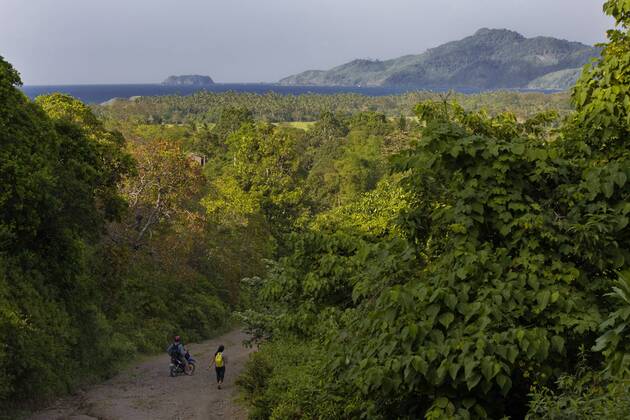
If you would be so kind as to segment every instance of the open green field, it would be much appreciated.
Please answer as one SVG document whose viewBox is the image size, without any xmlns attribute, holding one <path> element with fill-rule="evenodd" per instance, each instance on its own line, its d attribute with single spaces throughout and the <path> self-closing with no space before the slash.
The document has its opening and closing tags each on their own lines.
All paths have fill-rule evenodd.
<svg viewBox="0 0 630 420">
<path fill-rule="evenodd" d="M 306 131 L 310 130 L 315 123 L 314 121 L 288 121 L 284 122 L 281 122 L 274 124 L 281 127 L 291 127 L 301 129 Z"/>
</svg>

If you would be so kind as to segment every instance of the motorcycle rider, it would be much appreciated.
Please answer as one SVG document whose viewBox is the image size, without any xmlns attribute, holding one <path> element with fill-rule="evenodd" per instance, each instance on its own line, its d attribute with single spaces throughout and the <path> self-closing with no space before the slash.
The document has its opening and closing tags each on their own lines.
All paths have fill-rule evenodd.
<svg viewBox="0 0 630 420">
<path fill-rule="evenodd" d="M 185 356 L 186 355 L 186 351 L 181 341 L 181 337 L 177 335 L 167 349 L 167 353 L 171 356 L 171 360 L 176 364 L 176 361 L 180 361 L 184 368 L 184 372 L 188 372 L 188 364 L 187 360 Z"/>
</svg>

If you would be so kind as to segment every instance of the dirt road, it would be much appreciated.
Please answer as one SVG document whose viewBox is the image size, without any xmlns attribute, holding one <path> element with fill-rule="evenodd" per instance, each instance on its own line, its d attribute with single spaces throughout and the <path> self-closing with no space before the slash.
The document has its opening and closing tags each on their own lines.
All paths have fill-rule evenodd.
<svg viewBox="0 0 630 420">
<path fill-rule="evenodd" d="M 193 376 L 180 376 L 173 378 L 169 376 L 169 360 L 166 354 L 154 357 L 129 368 L 106 382 L 88 389 L 76 396 L 60 400 L 53 406 L 30 417 L 31 420 L 110 420 L 127 419 L 131 420 L 246 419 L 246 411 L 234 402 L 238 392 L 234 383 L 236 376 L 240 373 L 251 349 L 242 347 L 242 341 L 247 337 L 239 331 L 233 331 L 225 335 L 199 344 L 188 345 L 191 355 L 198 361 L 197 370 Z M 223 389 L 217 390 L 215 373 L 206 369 L 219 344 L 225 344 L 228 361 Z"/>
</svg>

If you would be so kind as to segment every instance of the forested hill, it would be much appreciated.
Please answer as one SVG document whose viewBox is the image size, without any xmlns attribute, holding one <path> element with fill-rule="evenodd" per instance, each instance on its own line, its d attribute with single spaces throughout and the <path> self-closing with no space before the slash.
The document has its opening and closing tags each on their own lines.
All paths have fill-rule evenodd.
<svg viewBox="0 0 630 420">
<path fill-rule="evenodd" d="M 597 48 L 579 43 L 548 37 L 527 38 L 516 32 L 504 29 L 484 29 L 479 30 L 473 35 L 460 40 L 447 43 L 417 55 L 409 55 L 385 61 L 358 59 L 326 71 L 311 70 L 282 79 L 279 83 L 287 85 L 374 86 L 410 86 L 422 88 L 463 88 L 478 89 L 519 88 L 526 87 L 532 81 L 546 74 L 567 69 L 580 67 L 599 54 Z"/>
<path fill-rule="evenodd" d="M 162 83 L 163 85 L 174 86 L 204 86 L 213 85 L 214 81 L 209 76 L 195 75 L 182 75 L 178 76 L 172 75 L 165 79 Z"/>
</svg>

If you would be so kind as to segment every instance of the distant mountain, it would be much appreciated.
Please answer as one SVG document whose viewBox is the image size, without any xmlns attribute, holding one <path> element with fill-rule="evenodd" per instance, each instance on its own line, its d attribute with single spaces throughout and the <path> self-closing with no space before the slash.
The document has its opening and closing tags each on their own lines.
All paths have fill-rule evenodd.
<svg viewBox="0 0 630 420">
<path fill-rule="evenodd" d="M 213 85 L 214 81 L 208 76 L 196 75 L 181 75 L 177 76 L 170 76 L 162 82 L 163 85 L 176 86 L 202 86 Z"/>
<path fill-rule="evenodd" d="M 581 67 L 593 57 L 599 56 L 599 49 L 584 44 L 548 37 L 527 38 L 516 32 L 504 29 L 484 29 L 478 31 L 473 35 L 458 41 L 449 42 L 418 55 L 409 55 L 385 61 L 358 59 L 326 71 L 318 70 L 311 70 L 282 79 L 278 83 L 286 85 L 349 86 L 396 86 L 426 88 L 467 88 L 474 89 L 525 88 L 532 81 L 553 72 Z"/>
</svg>

